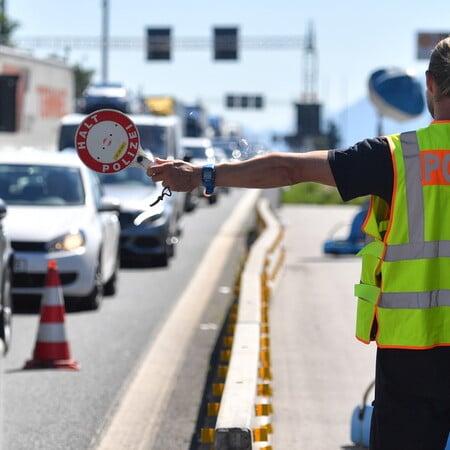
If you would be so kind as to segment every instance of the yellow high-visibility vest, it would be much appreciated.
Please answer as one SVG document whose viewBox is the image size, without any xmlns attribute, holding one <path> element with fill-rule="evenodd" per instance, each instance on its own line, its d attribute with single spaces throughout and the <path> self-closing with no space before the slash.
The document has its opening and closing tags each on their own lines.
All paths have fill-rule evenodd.
<svg viewBox="0 0 450 450">
<path fill-rule="evenodd" d="M 373 196 L 363 230 L 375 239 L 361 250 L 362 263 L 361 280 L 355 287 L 355 294 L 358 299 L 356 329 L 356 337 L 367 344 L 374 339 L 379 347 L 392 348 L 424 349 L 439 346 L 450 346 L 450 121 L 435 121 L 427 127 L 417 131 L 387 136 L 391 149 L 394 171 L 394 186 L 391 207 L 381 198 Z"/>
</svg>

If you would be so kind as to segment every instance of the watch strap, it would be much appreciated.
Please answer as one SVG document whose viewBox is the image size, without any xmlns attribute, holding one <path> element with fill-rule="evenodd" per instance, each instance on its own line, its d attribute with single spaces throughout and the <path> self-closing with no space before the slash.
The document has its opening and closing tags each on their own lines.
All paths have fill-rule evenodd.
<svg viewBox="0 0 450 450">
<path fill-rule="evenodd" d="M 204 187 L 204 194 L 208 196 L 210 196 L 214 193 L 215 183 L 215 169 L 214 164 L 205 164 L 202 169 L 202 183 Z"/>
</svg>

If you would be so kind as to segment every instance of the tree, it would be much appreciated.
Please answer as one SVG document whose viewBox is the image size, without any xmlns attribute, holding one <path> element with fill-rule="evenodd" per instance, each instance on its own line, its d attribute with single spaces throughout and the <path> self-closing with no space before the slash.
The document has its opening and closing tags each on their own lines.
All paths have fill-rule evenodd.
<svg viewBox="0 0 450 450">
<path fill-rule="evenodd" d="M 19 27 L 19 23 L 11 20 L 4 14 L 3 9 L 0 12 L 0 44 L 7 46 L 14 46 L 12 39 L 12 35 L 15 30 Z"/>
<path fill-rule="evenodd" d="M 75 80 L 75 94 L 76 98 L 81 98 L 84 91 L 89 84 L 94 73 L 94 70 L 88 70 L 83 68 L 77 63 L 73 68 Z"/>
</svg>

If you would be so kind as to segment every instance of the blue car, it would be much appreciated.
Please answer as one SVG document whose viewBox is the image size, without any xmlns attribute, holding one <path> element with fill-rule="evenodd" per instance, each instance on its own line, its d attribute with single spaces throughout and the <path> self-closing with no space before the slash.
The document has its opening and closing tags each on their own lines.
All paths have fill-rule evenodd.
<svg viewBox="0 0 450 450">
<path fill-rule="evenodd" d="M 356 254 L 367 244 L 367 235 L 363 232 L 361 228 L 367 215 L 369 204 L 367 201 L 357 213 L 354 217 L 351 224 L 349 235 L 344 239 L 329 239 L 325 241 L 323 248 L 325 254 L 343 255 Z"/>
</svg>

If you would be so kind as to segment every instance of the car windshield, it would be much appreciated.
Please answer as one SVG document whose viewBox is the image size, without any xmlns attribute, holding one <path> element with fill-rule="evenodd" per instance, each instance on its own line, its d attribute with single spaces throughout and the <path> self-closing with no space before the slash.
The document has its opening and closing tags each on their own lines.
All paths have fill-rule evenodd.
<svg viewBox="0 0 450 450">
<path fill-rule="evenodd" d="M 150 150 L 154 157 L 167 158 L 168 154 L 169 128 L 164 126 L 154 125 L 139 125 L 138 123 L 137 127 L 139 132 L 140 139 L 140 143 L 141 147 L 145 150 Z"/>
<path fill-rule="evenodd" d="M 128 167 L 128 168 L 119 172 L 113 173 L 100 173 L 98 174 L 102 183 L 106 185 L 123 185 L 146 186 L 154 186 L 155 184 L 147 174 L 145 170 L 135 167 Z"/>
<path fill-rule="evenodd" d="M 0 196 L 8 205 L 27 205 L 46 206 L 53 205 L 58 206 L 79 205 L 84 204 L 85 199 L 85 195 L 79 169 L 64 166 L 42 165 L 4 164 L 0 164 Z"/>
</svg>

